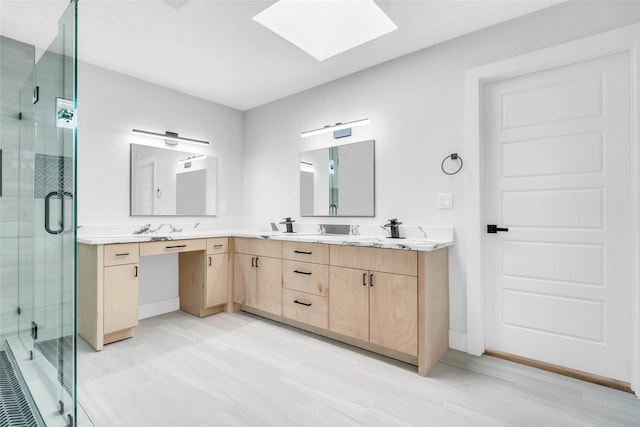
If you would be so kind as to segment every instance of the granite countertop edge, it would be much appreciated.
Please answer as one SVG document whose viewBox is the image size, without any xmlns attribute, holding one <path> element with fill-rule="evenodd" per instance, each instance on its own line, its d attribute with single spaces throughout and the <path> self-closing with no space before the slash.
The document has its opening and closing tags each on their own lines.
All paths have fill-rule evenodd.
<svg viewBox="0 0 640 427">
<path fill-rule="evenodd" d="M 152 234 L 136 235 L 123 235 L 111 236 L 107 235 L 97 236 L 78 236 L 77 243 L 93 245 L 127 243 L 143 243 L 155 241 L 170 241 L 192 239 L 223 237 L 236 237 L 298 242 L 381 248 L 388 249 L 424 251 L 431 251 L 454 245 L 452 240 L 432 239 L 392 239 L 387 237 L 354 235 L 290 234 L 279 232 L 269 232 L 239 230 L 235 231 L 205 231 L 198 233 L 191 232 L 187 233 L 175 233 L 168 236 L 156 236 Z"/>
</svg>

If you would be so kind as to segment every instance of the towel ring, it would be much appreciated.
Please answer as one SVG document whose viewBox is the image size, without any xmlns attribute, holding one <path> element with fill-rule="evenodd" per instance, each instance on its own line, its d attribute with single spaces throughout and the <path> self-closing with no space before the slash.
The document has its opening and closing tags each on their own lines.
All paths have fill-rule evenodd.
<svg viewBox="0 0 640 427">
<path fill-rule="evenodd" d="M 463 161 L 461 157 L 456 153 L 452 153 L 451 155 L 447 156 L 442 160 L 441 167 L 442 171 L 447 175 L 454 175 L 458 173 L 462 169 L 463 165 Z M 444 167 L 445 161 L 448 159 L 455 160 L 459 160 L 459 166 L 456 170 L 452 172 L 448 172 Z"/>
</svg>

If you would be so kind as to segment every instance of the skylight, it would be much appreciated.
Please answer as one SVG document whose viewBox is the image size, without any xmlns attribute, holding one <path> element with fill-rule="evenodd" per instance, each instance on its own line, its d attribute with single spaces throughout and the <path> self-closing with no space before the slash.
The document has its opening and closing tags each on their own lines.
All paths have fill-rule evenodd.
<svg viewBox="0 0 640 427">
<path fill-rule="evenodd" d="M 388 17 L 372 0 L 280 0 L 257 15 L 253 19 L 320 61 L 324 60 L 396 30 L 397 26 Z"/>
</svg>

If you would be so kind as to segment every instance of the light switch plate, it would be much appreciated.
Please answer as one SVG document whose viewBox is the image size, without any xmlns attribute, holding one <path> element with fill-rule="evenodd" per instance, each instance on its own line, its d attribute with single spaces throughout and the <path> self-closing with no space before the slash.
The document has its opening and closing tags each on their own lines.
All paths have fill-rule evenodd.
<svg viewBox="0 0 640 427">
<path fill-rule="evenodd" d="M 453 207 L 453 194 L 451 193 L 441 193 L 437 194 L 437 208 L 440 209 L 452 209 Z"/>
</svg>

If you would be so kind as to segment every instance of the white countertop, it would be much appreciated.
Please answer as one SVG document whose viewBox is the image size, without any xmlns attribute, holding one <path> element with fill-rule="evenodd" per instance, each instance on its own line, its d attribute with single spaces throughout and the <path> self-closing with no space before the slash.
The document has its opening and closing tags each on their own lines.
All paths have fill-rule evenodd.
<svg viewBox="0 0 640 427">
<path fill-rule="evenodd" d="M 218 231 L 179 232 L 164 234 L 158 234 L 152 233 L 135 235 L 131 234 L 125 235 L 82 236 L 77 238 L 78 243 L 89 244 L 93 245 L 123 243 L 147 242 L 155 240 L 176 240 L 221 237 L 235 237 L 268 239 L 284 241 L 306 242 L 313 243 L 356 246 L 394 249 L 403 250 L 430 251 L 453 245 L 453 239 L 442 238 L 436 239 L 404 238 L 392 238 L 377 236 L 353 235 L 335 235 L 307 233 L 264 232 L 249 230 L 216 230 Z"/>
</svg>

